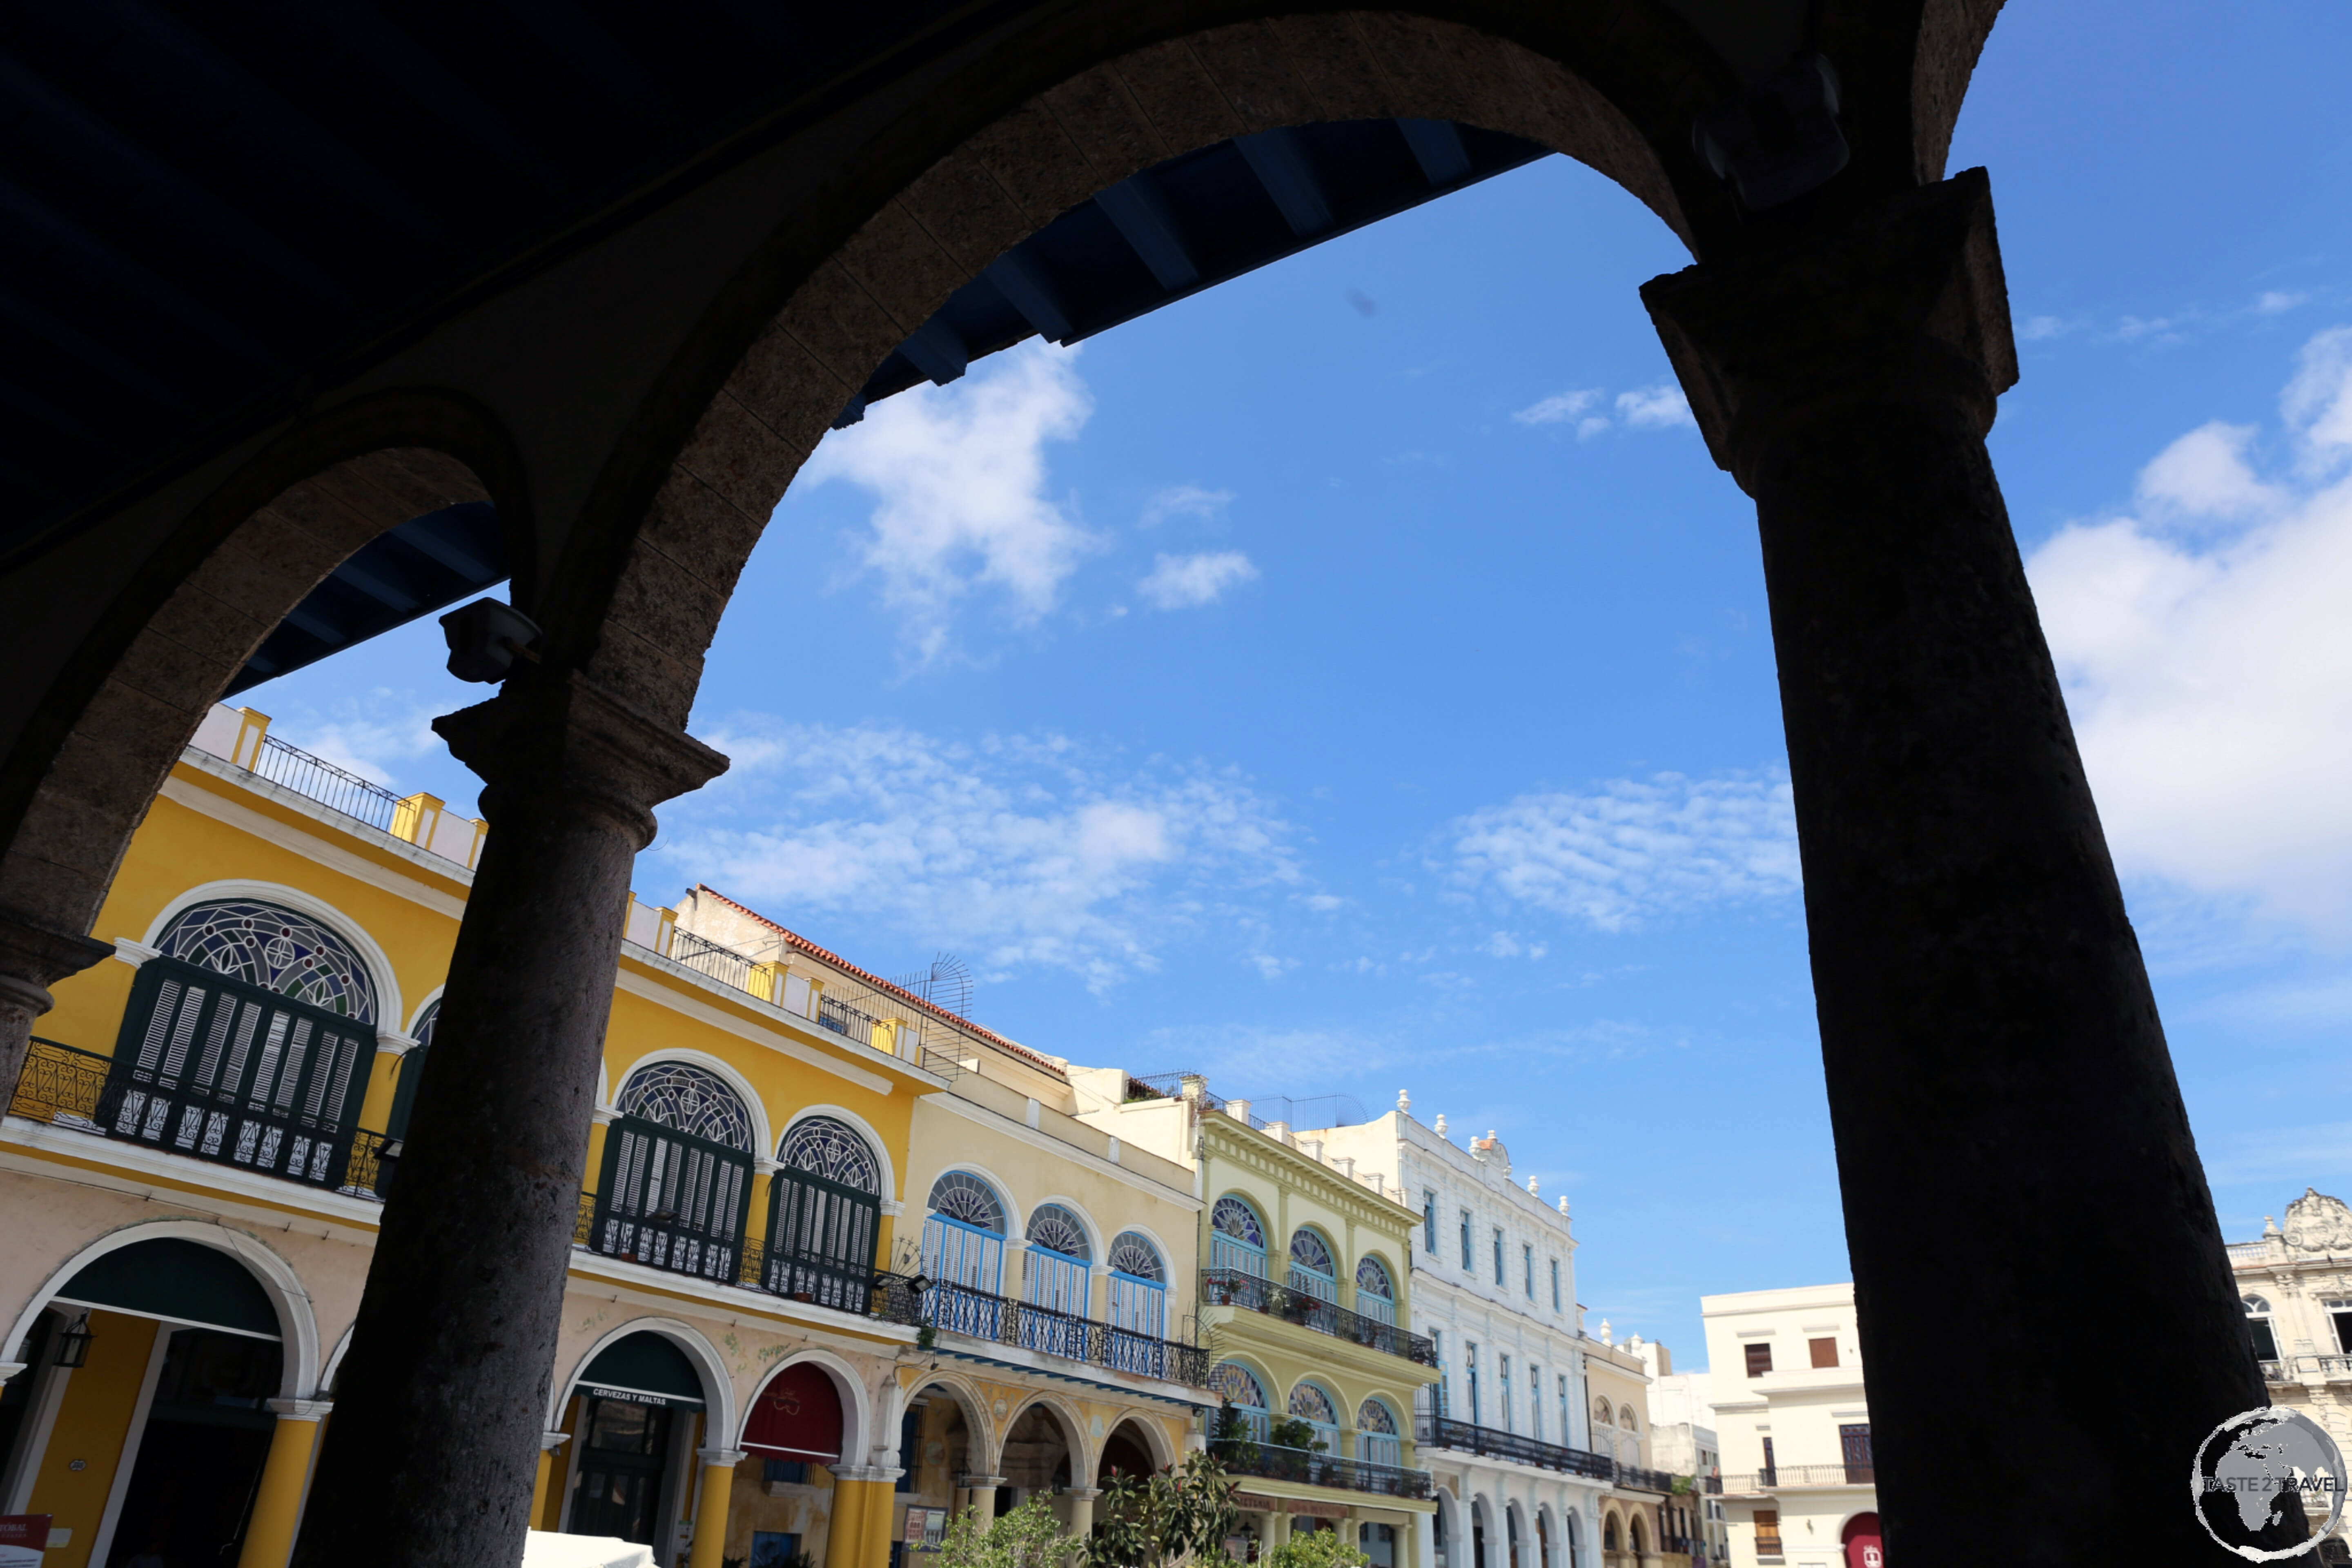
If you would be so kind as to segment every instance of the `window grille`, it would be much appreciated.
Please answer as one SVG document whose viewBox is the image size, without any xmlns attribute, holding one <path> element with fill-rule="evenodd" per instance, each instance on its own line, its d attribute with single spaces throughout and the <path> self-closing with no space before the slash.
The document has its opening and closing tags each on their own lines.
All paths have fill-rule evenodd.
<svg viewBox="0 0 2352 1568">
<path fill-rule="evenodd" d="M 1498 1289 L 1507 1287 L 1504 1253 L 1504 1233 L 1500 1227 L 1496 1227 L 1492 1233 L 1493 1247 L 1494 1278 Z"/>
<path fill-rule="evenodd" d="M 1377 1258 L 1368 1256 L 1360 1260 L 1355 1275 L 1356 1295 L 1355 1309 L 1360 1315 L 1391 1325 L 1397 1321 L 1393 1285 L 1387 1269 Z"/>
<path fill-rule="evenodd" d="M 1466 1274 L 1474 1268 L 1471 1215 L 1466 1208 L 1462 1213 L 1460 1220 L 1460 1247 L 1461 1266 Z"/>
<path fill-rule="evenodd" d="M 1307 1421 L 1314 1429 L 1316 1439 L 1323 1443 L 1326 1452 L 1335 1458 L 1340 1457 L 1337 1410 L 1329 1394 L 1311 1382 L 1301 1382 L 1294 1386 L 1287 1400 L 1289 1415 Z"/>
<path fill-rule="evenodd" d="M 1269 1400 L 1263 1384 L 1245 1367 L 1233 1362 L 1221 1362 L 1210 1371 L 1208 1388 L 1237 1409 L 1253 1441 L 1266 1442 L 1270 1428 Z"/>
<path fill-rule="evenodd" d="M 772 1179 L 769 1237 L 765 1251 L 766 1286 L 774 1292 L 844 1310 L 863 1312 L 869 1305 L 878 1228 L 881 1174 L 873 1151 L 855 1130 L 835 1119 L 812 1116 L 791 1128 L 780 1151 L 780 1169 Z"/>
<path fill-rule="evenodd" d="M 177 915 L 156 941 L 159 952 L 300 1004 L 364 1024 L 374 1021 L 377 1003 L 371 976 L 347 942 L 311 917 L 258 900 L 231 900 L 195 905 Z"/>
<path fill-rule="evenodd" d="M 625 1259 L 723 1283 L 737 1282 L 751 1173 L 750 1156 L 743 1151 L 644 1117 L 625 1114 L 609 1127 L 598 1200 L 601 1219 L 593 1233 L 595 1250 Z M 646 1103 L 655 1109 L 676 1111 L 676 1104 L 656 1100 Z"/>
<path fill-rule="evenodd" d="M 1336 1268 L 1328 1245 L 1318 1233 L 1303 1227 L 1294 1233 L 1290 1244 L 1289 1284 L 1292 1289 L 1327 1301 L 1337 1301 Z"/>
<path fill-rule="evenodd" d="M 1024 1259 L 1029 1302 L 1079 1318 L 1090 1316 L 1090 1247 L 1083 1225 L 1070 1210 L 1049 1203 L 1034 1210 L 1024 1234 L 1030 1244 Z"/>
<path fill-rule="evenodd" d="M 1439 1246 L 1437 1222 L 1437 1199 L 1434 1191 L 1424 1189 L 1423 1227 L 1425 1250 L 1433 1256 L 1437 1253 Z"/>
<path fill-rule="evenodd" d="M 1212 1208 L 1212 1268 L 1235 1270 L 1261 1278 L 1265 1277 L 1265 1242 L 1263 1224 L 1255 1209 L 1240 1197 L 1229 1195 L 1219 1198 Z"/>
<path fill-rule="evenodd" d="M 740 1098 L 719 1078 L 705 1069 L 680 1062 L 660 1062 L 637 1070 L 625 1085 L 616 1105 L 623 1117 L 635 1118 L 748 1155 L 754 1147 L 750 1115 Z"/>
<path fill-rule="evenodd" d="M 927 1203 L 931 1211 L 923 1230 L 922 1269 L 932 1279 L 993 1296 L 1000 1290 L 1005 1225 L 1003 1206 L 989 1185 L 965 1172 L 949 1172 L 937 1180 Z M 961 1293 L 949 1296 L 946 1303 L 958 1319 L 940 1325 L 982 1337 L 996 1337 L 998 1305 Z"/>
<path fill-rule="evenodd" d="M 1552 1310 L 1557 1312 L 1562 1310 L 1562 1294 L 1559 1259 L 1550 1259 L 1550 1288 Z"/>
</svg>

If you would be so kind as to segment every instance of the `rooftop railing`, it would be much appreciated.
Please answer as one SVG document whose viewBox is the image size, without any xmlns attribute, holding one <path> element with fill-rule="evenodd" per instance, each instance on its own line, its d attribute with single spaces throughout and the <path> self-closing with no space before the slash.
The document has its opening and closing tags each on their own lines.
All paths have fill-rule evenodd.
<svg viewBox="0 0 2352 1568">
<path fill-rule="evenodd" d="M 1202 1271 L 1202 1304 L 1240 1307 L 1431 1367 L 1438 1364 L 1433 1342 L 1397 1326 L 1349 1310 L 1307 1291 L 1292 1289 L 1241 1269 L 1219 1268 Z"/>
<path fill-rule="evenodd" d="M 1423 1415 L 1416 1417 L 1416 1436 L 1421 1444 L 1517 1462 L 1605 1481 L 1613 1479 L 1618 1469 L 1614 1460 L 1609 1457 L 1441 1416 Z"/>
<path fill-rule="evenodd" d="M 384 832 L 390 832 L 400 798 L 388 789 L 274 737 L 265 736 L 250 770 L 261 777 Z"/>
<path fill-rule="evenodd" d="M 1433 1495 L 1433 1480 L 1429 1471 L 1364 1461 L 1247 1439 L 1220 1439 L 1210 1444 L 1210 1452 L 1221 1461 L 1228 1474 L 1323 1487 L 1401 1499 L 1426 1500 Z"/>
</svg>

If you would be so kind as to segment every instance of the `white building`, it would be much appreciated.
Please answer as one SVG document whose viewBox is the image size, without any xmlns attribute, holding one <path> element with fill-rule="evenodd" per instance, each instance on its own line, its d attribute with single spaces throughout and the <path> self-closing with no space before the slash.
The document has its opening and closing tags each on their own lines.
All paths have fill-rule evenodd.
<svg viewBox="0 0 2352 1568">
<path fill-rule="evenodd" d="M 1705 1551 L 1694 1554 L 1718 1561 L 1727 1555 L 1726 1514 L 1719 1493 L 1721 1477 L 1720 1443 L 1714 1424 L 1712 1373 L 1708 1371 L 1676 1373 L 1670 1349 L 1635 1335 L 1627 1342 L 1649 1371 L 1648 1410 L 1655 1468 L 1671 1475 L 1693 1477 L 1699 1484 L 1681 1502 L 1693 1505 Z"/>
<path fill-rule="evenodd" d="M 1733 1568 L 1787 1563 L 1789 1568 L 1876 1568 L 1881 1560 L 1869 1422 L 1851 1284 L 1702 1297 L 1724 1479 L 1722 1496 Z"/>
<path fill-rule="evenodd" d="M 2352 1206 L 2309 1187 L 2285 1206 L 2284 1228 L 2267 1215 L 2262 1237 L 2226 1248 L 2272 1405 L 2300 1410 L 2319 1423 L 2346 1452 L 2352 1452 Z M 2335 1563 L 2351 1561 L 2352 1521 L 2343 1521 L 2314 1561 Z"/>
<path fill-rule="evenodd" d="M 1438 1568 L 1601 1568 L 1602 1504 L 1614 1498 L 1621 1515 L 1656 1502 L 1654 1495 L 1612 1485 L 1616 1449 L 1628 1437 L 1628 1465 L 1646 1463 L 1639 1438 L 1612 1431 L 1597 1445 L 1591 1429 L 1585 1353 L 1612 1354 L 1582 1336 L 1574 1285 L 1574 1242 L 1564 1199 L 1556 1209 L 1512 1179 L 1507 1151 L 1490 1135 L 1464 1149 L 1412 1117 L 1402 1094 L 1397 1110 L 1365 1124 L 1297 1133 L 1332 1158 L 1395 1184 L 1423 1216 L 1412 1245 L 1414 1330 L 1436 1342 L 1441 1377 L 1417 1410 L 1421 1462 L 1437 1477 Z M 1618 1374 L 1640 1380 L 1639 1367 L 1629 1361 Z M 1644 1530 L 1655 1540 L 1654 1508 Z"/>
</svg>

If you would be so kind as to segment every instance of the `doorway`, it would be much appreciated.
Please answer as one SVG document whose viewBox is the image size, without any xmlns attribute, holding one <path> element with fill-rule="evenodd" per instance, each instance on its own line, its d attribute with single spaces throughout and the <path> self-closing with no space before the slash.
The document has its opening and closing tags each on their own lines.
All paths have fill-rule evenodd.
<svg viewBox="0 0 2352 1568">
<path fill-rule="evenodd" d="M 193 1568 L 235 1568 L 276 1425 L 266 1402 L 278 1388 L 283 1358 L 278 1342 L 209 1329 L 168 1330 L 170 1336 L 106 1560 L 107 1568 L 117 1568 L 143 1554 Z"/>
<path fill-rule="evenodd" d="M 657 1540 L 661 1497 L 674 1429 L 674 1410 L 615 1398 L 593 1397 L 583 1400 L 582 1452 L 569 1533 L 614 1537 L 660 1549 L 665 1543 Z"/>
</svg>

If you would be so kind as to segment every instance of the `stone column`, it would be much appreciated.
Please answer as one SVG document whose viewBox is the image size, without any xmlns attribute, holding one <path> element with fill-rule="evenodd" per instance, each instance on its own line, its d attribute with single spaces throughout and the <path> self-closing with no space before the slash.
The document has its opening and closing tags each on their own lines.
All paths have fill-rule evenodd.
<svg viewBox="0 0 2352 1568">
<path fill-rule="evenodd" d="M 456 755 L 486 780 L 480 805 L 490 826 L 448 971 L 430 1072 L 420 1082 L 402 1167 L 384 1210 L 338 1394 L 342 1415 L 326 1441 L 296 1560 L 307 1568 L 519 1562 L 528 1519 L 633 858 L 654 836 L 652 806 L 715 777 L 726 760 L 573 674 L 524 664 L 497 698 L 436 721 Z"/>
<path fill-rule="evenodd" d="M 277 1418 L 237 1563 L 239 1568 L 284 1568 L 292 1547 L 322 1418 L 334 1408 L 331 1401 L 272 1399 L 267 1402 Z"/>
<path fill-rule="evenodd" d="M 1412 1556 L 1407 1563 L 1401 1564 L 1399 1568 L 1437 1568 L 1434 1542 L 1434 1514 L 1431 1512 L 1414 1513 L 1411 1540 Z M 1400 1531 L 1400 1546 L 1403 1544 L 1405 1532 Z"/>
<path fill-rule="evenodd" d="M 1072 1487 L 1064 1491 L 1068 1502 L 1067 1531 L 1081 1543 L 1068 1561 L 1073 1564 L 1082 1563 L 1086 1557 L 1085 1542 L 1091 1539 L 1094 1523 L 1095 1504 L 1101 1495 L 1101 1489 L 1097 1488 Z"/>
<path fill-rule="evenodd" d="M 721 1568 L 723 1550 L 727 1537 L 731 1489 L 738 1467 L 749 1456 L 744 1451 L 707 1447 L 697 1450 L 702 1464 L 700 1490 L 695 1512 L 688 1568 Z"/>
<path fill-rule="evenodd" d="M 5 1110 L 13 1095 L 27 1053 L 35 1020 L 55 1005 L 47 987 L 112 955 L 112 944 L 58 930 L 47 922 L 13 910 L 0 910 L 0 1110 Z"/>
<path fill-rule="evenodd" d="M 1714 456 L 1757 501 L 1799 832 L 1812 973 L 1873 1420 L 1878 1496 L 1891 1558 L 1913 1568 L 1976 1562 L 1990 1538 L 2018 1564 L 2187 1561 L 2209 1550 L 2181 1493 L 2196 1446 L 2216 1423 L 2264 1399 L 2155 1005 L 1983 439 L 2015 367 L 1987 177 L 1974 170 L 1843 219 L 1752 231 L 1748 254 L 1653 280 L 1643 292 Z M 2092 1402 L 2070 1396 L 2048 1352 L 2046 1302 L 2128 1300 L 2101 1348 L 2116 1364 L 2167 1366 L 2167 1376 L 2127 1380 Z M 1965 1533 L 1939 1518 L 1960 1475 L 1985 1511 Z"/>
<path fill-rule="evenodd" d="M 966 1482 L 970 1508 L 972 1511 L 979 1528 L 984 1531 L 995 1516 L 995 1499 L 997 1488 L 1003 1484 L 1003 1478 L 996 1476 L 967 1476 Z"/>
</svg>

